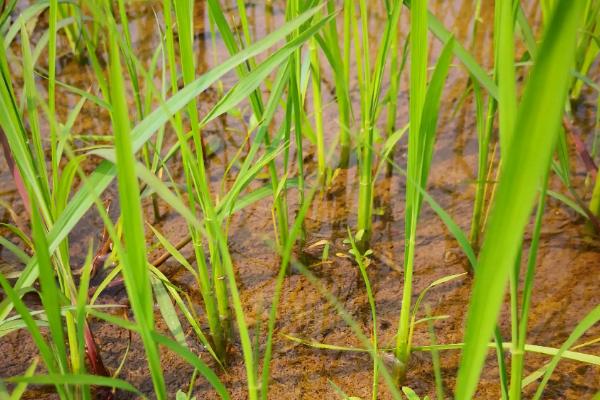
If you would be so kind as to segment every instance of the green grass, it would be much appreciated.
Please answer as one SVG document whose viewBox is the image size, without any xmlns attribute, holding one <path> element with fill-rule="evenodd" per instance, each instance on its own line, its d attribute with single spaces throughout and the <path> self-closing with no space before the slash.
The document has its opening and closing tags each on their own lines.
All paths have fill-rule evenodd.
<svg viewBox="0 0 600 400">
<path fill-rule="evenodd" d="M 396 356 L 403 365 L 408 365 L 410 355 L 409 318 L 411 306 L 417 227 L 423 199 L 420 189 L 426 187 L 434 148 L 441 95 L 451 61 L 453 40 L 448 41 L 441 53 L 437 64 L 429 83 L 427 77 L 428 54 L 426 45 L 427 41 L 427 10 L 425 2 L 413 2 L 411 6 L 411 21 L 410 44 L 411 57 L 410 108 L 410 118 L 407 168 L 405 222 L 404 285 L 396 345 Z M 400 371 L 399 381 L 403 381 L 406 371 Z"/>
<path fill-rule="evenodd" d="M 111 110 L 111 119 L 115 130 L 114 135 L 116 162 L 119 166 L 117 170 L 117 177 L 123 227 L 122 236 L 123 244 L 117 248 L 127 291 L 144 346 L 156 395 L 159 399 L 166 398 L 166 388 L 157 345 L 152 339 L 151 333 L 154 329 L 153 298 L 147 264 L 146 249 L 143 218 L 138 183 L 135 171 L 135 161 L 132 142 L 130 133 L 131 129 L 125 91 L 120 54 L 120 49 L 117 37 L 118 33 L 116 23 L 109 31 L 110 66 L 109 75 Z"/>
<path fill-rule="evenodd" d="M 349 389 L 331 380 L 332 392 L 351 400 L 359 386 L 374 400 L 388 394 L 395 399 L 428 398 L 410 382 L 413 352 L 431 353 L 430 397 L 475 398 L 487 354 L 495 350 L 501 399 L 521 400 L 524 388 L 536 383 L 534 399 L 541 399 L 560 360 L 567 359 L 599 367 L 600 358 L 590 350 L 596 339 L 576 344 L 600 319 L 599 307 L 592 307 L 558 349 L 546 346 L 527 330 L 535 294 L 536 269 L 549 196 L 591 221 L 600 209 L 600 178 L 580 187 L 570 157 L 572 145 L 561 122 L 571 119 L 571 100 L 599 92 L 592 74 L 598 59 L 599 1 L 540 1 L 541 25 L 536 27 L 518 2 L 495 1 L 492 21 L 483 21 L 485 2 L 476 2 L 472 21 L 468 21 L 473 41 L 467 48 L 430 12 L 427 0 L 398 1 L 296 0 L 269 5 L 282 13 L 265 16 L 267 35 L 259 37 L 254 16 L 258 10 L 239 0 L 232 9 L 217 0 L 204 4 L 211 41 L 211 67 L 201 71 L 198 60 L 198 2 L 164 0 L 153 5 L 157 44 L 148 55 L 140 54 L 130 1 L 47 1 L 18 5 L 9 0 L 0 14 L 0 141 L 24 214 L 1 225 L 0 245 L 21 264 L 1 273 L 0 339 L 18 330 L 27 330 L 39 354 L 20 376 L 0 377 L 0 400 L 21 398 L 31 385 L 51 386 L 60 399 L 91 399 L 99 386 L 132 392 L 136 396 L 164 399 L 203 398 L 205 386 L 225 400 L 240 390 L 229 385 L 232 365 L 243 365 L 244 396 L 252 400 L 272 398 L 273 362 L 283 339 L 325 351 L 368 353 L 371 378 Z M 436 168 L 438 122 L 444 113 L 448 75 L 466 74 L 470 80 L 456 107 L 471 121 L 477 146 L 473 203 L 464 200 L 472 216 L 467 232 L 428 191 L 429 172 Z M 313 234 L 309 228 L 313 210 L 334 194 L 342 172 L 357 183 L 349 226 L 336 226 L 355 265 L 368 312 L 363 323 L 350 313 L 313 269 L 301 262 Z M 441 270 L 438 278 L 416 294 L 419 252 L 429 251 L 418 244 L 424 206 L 432 209 L 465 255 L 473 280 L 463 341 L 445 344 L 436 327 L 438 320 L 461 317 L 433 315 L 428 300 L 436 295 L 437 287 L 466 276 Z M 272 243 L 270 256 L 277 260 L 272 289 L 266 291 L 266 323 L 250 315 L 241 273 L 244 257 L 235 257 L 230 238 L 236 213 L 267 203 L 274 231 L 252 232 L 252 239 Z M 403 226 L 400 274 L 394 276 L 397 331 L 386 343 L 381 329 L 380 276 L 375 202 L 384 167 L 387 178 L 399 177 L 403 188 L 390 199 L 404 208 Z M 316 289 L 356 337 L 359 348 L 288 335 L 279 331 L 286 283 L 301 278 Z M 120 355 L 118 367 L 106 368 L 92 327 L 100 324 L 127 330 L 144 346 L 143 360 L 153 385 L 145 394 L 125 379 L 129 350 Z M 85 243 L 83 265 L 72 265 L 79 254 L 70 241 L 89 211 L 99 214 L 110 246 L 100 285 L 94 285 L 95 260 L 104 257 L 103 243 Z M 193 370 L 185 387 L 171 387 L 161 358 L 164 351 L 176 355 Z M 493 23 L 491 73 L 472 53 L 484 23 Z M 99 305 L 107 287 L 124 283 L 130 314 L 125 318 L 116 304 Z M 88 72 L 85 87 L 64 82 L 63 68 L 72 56 Z M 234 121 L 235 133 L 218 130 L 223 143 L 237 147 L 216 155 L 206 133 L 225 121 Z M 443 353 L 459 350 L 462 354 L 455 387 L 448 385 Z M 88 107 L 111 120 L 97 131 L 78 132 Z M 167 259 L 191 277 L 195 295 L 186 291 L 162 267 Z M 327 240 L 321 257 L 319 275 L 337 266 Z M 184 238 L 175 244 L 167 232 L 173 216 L 180 218 Z M 107 210 L 104 201 L 114 180 L 118 195 L 116 212 Z M 547 362 L 531 372 L 526 353 L 548 356 Z M 509 311 L 510 329 L 503 331 L 497 315 L 504 304 Z M 428 332 L 429 343 L 416 343 L 421 328 Z M 0 197 L 0 206 L 16 217 L 12 205 Z M 77 100 L 65 112 L 62 100 L 66 95 Z M 38 307 L 25 300 L 34 293 L 41 299 Z M 205 93 L 218 94 L 207 103 Z"/>
<path fill-rule="evenodd" d="M 516 141 L 508 143 L 508 150 L 503 158 L 499 182 L 486 230 L 486 236 L 479 258 L 479 264 L 470 305 L 465 336 L 466 347 L 463 352 L 457 384 L 456 395 L 460 398 L 470 398 L 474 393 L 484 359 L 486 342 L 491 335 L 502 301 L 507 278 L 516 258 L 523 234 L 540 182 L 549 163 L 559 130 L 560 117 L 568 87 L 568 73 L 574 58 L 574 44 L 578 19 L 581 18 L 581 6 L 562 0 L 556 14 L 546 31 L 539 54 L 523 95 L 514 127 L 508 129 L 515 132 L 528 132 Z M 548 89 L 557 96 L 542 96 Z M 526 163 L 526 170 L 521 167 L 522 163 Z M 508 133 L 504 136 L 510 138 L 512 134 Z M 554 114 L 554 118 L 547 117 Z"/>
<path fill-rule="evenodd" d="M 356 236 L 361 250 L 366 250 L 372 233 L 373 185 L 373 173 L 375 133 L 376 122 L 381 94 L 384 71 L 389 59 L 389 52 L 394 41 L 391 36 L 397 34 L 396 26 L 399 20 L 402 7 L 399 2 L 393 2 L 392 6 L 386 7 L 386 20 L 384 32 L 381 44 L 377 48 L 377 55 L 375 64 L 371 67 L 370 59 L 372 50 L 369 39 L 369 31 L 367 5 L 366 1 L 360 1 L 359 13 L 360 17 L 360 41 L 358 34 L 359 28 L 357 23 L 353 24 L 357 70 L 360 93 L 360 124 L 357 147 L 357 156 L 360 171 L 359 175 L 358 216 Z"/>
</svg>

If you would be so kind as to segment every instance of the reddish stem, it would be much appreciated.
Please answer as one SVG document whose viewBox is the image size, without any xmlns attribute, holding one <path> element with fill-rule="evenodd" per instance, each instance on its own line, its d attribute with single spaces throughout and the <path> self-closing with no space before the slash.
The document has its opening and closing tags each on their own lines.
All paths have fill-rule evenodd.
<svg viewBox="0 0 600 400">
<path fill-rule="evenodd" d="M 31 213 L 31 207 L 28 194 L 26 189 L 22 178 L 13 158 L 8 141 L 3 130 L 0 129 L 0 141 L 8 167 L 13 177 L 13 180 L 26 210 L 29 213 Z"/>
</svg>

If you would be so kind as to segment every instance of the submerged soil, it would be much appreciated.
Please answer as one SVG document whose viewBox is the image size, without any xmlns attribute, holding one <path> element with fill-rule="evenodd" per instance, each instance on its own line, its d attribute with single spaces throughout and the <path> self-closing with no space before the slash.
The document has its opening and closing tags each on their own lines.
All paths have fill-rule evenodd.
<svg viewBox="0 0 600 400">
<path fill-rule="evenodd" d="M 315 349 L 285 339 L 284 334 L 339 346 L 361 347 L 358 340 L 334 309 L 302 274 L 293 271 L 285 278 L 276 330 L 269 397 L 273 399 L 308 399 L 337 398 L 332 382 L 349 395 L 369 399 L 371 391 L 372 364 L 368 354 Z M 600 239 L 589 233 L 582 218 L 564 204 L 550 198 L 545 212 L 528 334 L 528 343 L 558 348 L 581 319 L 600 301 Z M 339 170 L 330 187 L 318 194 L 305 222 L 306 242 L 296 253 L 344 306 L 367 333 L 371 322 L 365 289 L 356 265 L 349 259 L 346 228 L 355 226 L 358 186 L 355 162 L 347 169 Z M 462 98 L 468 84 L 466 73 L 458 66 L 453 68 L 444 92 L 438 139 L 427 190 L 465 231 L 469 230 L 476 178 L 477 138 L 471 97 Z M 392 345 L 398 322 L 403 281 L 402 264 L 404 248 L 404 179 L 396 171 L 390 176 L 382 174 L 376 184 L 372 263 L 367 270 L 376 298 L 380 343 Z M 242 300 L 250 327 L 264 345 L 265 327 L 280 260 L 273 250 L 273 230 L 270 198 L 239 211 L 232 219 L 228 234 Z M 466 261 L 452 235 L 429 207 L 425 205 L 419 222 L 414 291 L 415 297 L 435 279 L 465 271 Z M 114 372 L 126 354 L 124 366 L 118 375 L 152 397 L 152 387 L 140 339 L 124 330 L 93 319 L 92 328 L 106 366 Z M 474 2 L 467 0 L 429 2 L 432 10 L 456 36 L 487 67 L 491 62 L 492 6 L 484 5 L 477 34 L 473 35 Z M 434 323 L 437 343 L 461 343 L 472 280 L 467 276 L 433 289 L 425 299 L 432 315 L 448 316 Z M 587 399 L 600 390 L 599 368 L 576 362 L 561 361 L 545 392 L 544 399 Z M 204 133 L 221 138 L 219 147 L 208 163 L 215 192 L 220 190 L 224 169 L 243 143 L 244 122 L 229 116 L 213 123 Z M 159 3 L 135 3 L 128 9 L 136 54 L 147 63 L 156 48 L 159 34 L 153 12 L 161 13 Z M 27 332 L 22 330 L 0 338 L 0 377 L 22 374 L 37 352 Z M 431 355 L 417 352 L 411 359 L 406 384 L 422 396 L 435 396 Z M 102 227 L 98 216 L 90 211 L 71 235 L 73 266 L 81 265 L 90 239 L 100 242 Z M 218 374 L 236 400 L 246 398 L 245 370 L 238 342 L 231 344 L 229 366 Z M 164 348 L 161 356 L 169 393 L 187 389 L 193 368 Z M 246 3 L 257 37 L 282 23 L 284 2 L 275 1 L 272 10 L 258 2 Z M 209 27 L 202 1 L 196 5 L 196 37 L 199 72 L 213 66 Z M 594 96 L 586 92 L 574 106 L 574 131 L 591 144 L 594 120 Z M 93 82 L 91 68 L 65 55 L 61 58 L 59 79 L 85 89 Z M 108 115 L 87 104 L 75 128 L 77 133 L 107 134 L 111 131 Z M 490 351 L 476 396 L 477 399 L 498 399 L 500 395 L 496 354 Z M 170 280 L 196 300 L 201 299 L 191 276 L 172 259 L 160 267 Z M 162 219 L 155 225 L 174 243 L 186 236 L 186 224 L 161 202 Z M 18 218 L 26 218 L 3 159 L 0 171 L 1 200 L 13 206 Z M 441 362 L 445 390 L 450 394 L 454 386 L 460 351 L 442 351 Z M 589 192 L 582 163 L 574 152 L 571 156 L 574 186 L 583 198 Z M 127 304 L 125 290 L 117 287 L 106 290 L 98 299 L 101 304 Z M 334 105 L 327 106 L 327 142 L 332 144 L 339 129 Z M 407 122 L 407 80 L 403 77 L 397 127 Z M 526 375 L 543 366 L 549 357 L 526 353 Z M 78 98 L 62 91 L 58 97 L 62 119 Z M 23 398 L 36 399 L 56 397 L 49 388 L 32 387 Z M 217 398 L 207 383 L 199 377 L 194 392 L 200 398 Z M 423 345 L 432 342 L 425 323 L 416 329 L 414 344 Z M 0 267 L 17 269 L 17 262 L 6 249 L 0 248 Z M 208 91 L 199 101 L 203 113 L 218 99 L 217 91 Z M 206 362 L 212 362 L 189 329 L 188 343 Z M 371 21 L 373 41 L 381 34 L 381 12 L 375 10 Z M 510 337 L 510 321 L 506 306 L 499 321 L 503 336 Z M 395 162 L 405 165 L 406 143 L 404 139 L 395 151 Z M 306 170 L 317 168 L 312 147 L 305 147 Z M 15 216 L 0 206 L 0 221 L 11 222 Z M 329 243 L 329 258 L 321 262 L 322 246 L 324 240 Z M 559 179 L 552 179 L 552 190 L 566 192 Z M 599 336 L 598 326 L 585 334 L 583 341 Z M 220 41 L 215 52 L 221 61 L 227 55 Z M 182 173 L 176 161 L 169 166 L 175 178 Z M 600 354 L 598 344 L 581 350 L 592 354 Z M 147 221 L 153 221 L 150 204 L 145 198 Z M 382 381 L 380 399 L 391 398 Z M 117 200 L 115 185 L 104 194 Z M 537 21 L 535 1 L 527 12 Z M 116 399 L 134 398 L 128 393 L 117 392 Z M 439 52 L 439 43 L 432 39 L 432 54 Z M 232 75 L 225 79 L 226 88 L 236 81 Z M 159 330 L 167 331 L 157 311 Z M 290 204 L 295 204 L 296 192 L 289 192 Z M 532 395 L 535 383 L 526 388 L 526 395 Z M 325 73 L 325 92 L 332 89 Z M 403 16 L 403 32 L 407 26 L 407 15 Z M 119 210 L 115 206 L 111 213 L 116 219 Z M 183 253 L 191 257 L 190 247 L 185 247 Z M 255 183 L 254 189 L 267 181 Z"/>
</svg>

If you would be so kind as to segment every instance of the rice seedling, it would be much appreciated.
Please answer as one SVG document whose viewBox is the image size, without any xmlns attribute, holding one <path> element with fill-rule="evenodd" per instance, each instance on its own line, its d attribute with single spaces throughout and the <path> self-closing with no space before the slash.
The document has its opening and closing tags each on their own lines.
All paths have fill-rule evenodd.
<svg viewBox="0 0 600 400">
<path fill-rule="evenodd" d="M 231 29 L 227 22 L 219 3 L 215 1 L 209 1 L 210 14 L 223 38 L 228 51 L 232 55 L 239 53 L 239 46 Z M 285 243 L 288 229 L 288 216 L 287 205 L 284 194 L 275 198 L 274 210 L 276 217 L 276 230 L 278 234 L 278 239 L 281 244 Z M 259 121 L 263 119 L 264 107 L 260 92 L 257 90 L 251 94 L 250 99 L 252 108 L 255 118 Z M 274 195 L 280 184 L 280 178 L 277 172 L 275 163 L 274 161 L 269 164 L 269 172 Z M 237 70 L 238 75 L 241 77 L 245 76 L 249 71 L 248 66 L 241 63 Z M 244 31 L 245 40 L 249 40 L 249 31 L 246 18 L 242 18 L 242 27 Z M 264 146 L 271 147 L 271 140 L 269 132 L 265 131 L 263 137 Z M 243 10 L 245 6 L 243 4 L 241 8 Z M 285 185 L 285 179 L 283 179 L 283 185 Z"/>
<path fill-rule="evenodd" d="M 422 43 L 427 43 L 427 10 L 425 2 L 416 2 L 411 4 L 411 30 L 410 34 L 411 68 L 411 89 L 409 140 L 407 177 L 407 190 L 405 219 L 404 286 L 396 346 L 396 356 L 401 364 L 407 366 L 410 354 L 409 320 L 411 305 L 413 276 L 414 270 L 414 255 L 416 244 L 416 232 L 422 201 L 422 196 L 419 187 L 426 187 L 435 138 L 438 111 L 441 93 L 451 60 L 453 41 L 449 41 L 442 52 L 436 68 L 428 85 L 427 82 L 427 67 L 428 59 L 426 48 Z M 407 371 L 400 371 L 399 380 L 403 380 L 403 376 Z"/>
<path fill-rule="evenodd" d="M 2 304 L 2 324 L 8 333 L 24 325 L 34 334 L 36 345 L 44 355 L 44 364 L 50 374 L 58 375 L 54 379 L 48 378 L 48 383 L 55 384 L 61 397 L 70 398 L 77 396 L 90 399 L 90 385 L 93 381 L 92 375 L 86 375 L 86 370 L 98 377 L 97 384 L 132 389 L 131 385 L 119 380 L 112 379 L 105 370 L 85 315 L 87 289 L 90 277 L 89 272 L 92 261 L 91 253 L 87 258 L 78 288 L 71 269 L 68 240 L 63 239 L 54 255 L 49 252 L 46 229 L 51 228 L 66 206 L 75 174 L 81 161 L 81 157 L 73 157 L 64 167 L 50 159 L 50 172 L 46 168 L 47 162 L 42 144 L 40 108 L 47 117 L 51 107 L 41 101 L 37 94 L 29 37 L 22 19 L 15 22 L 21 26 L 21 38 L 25 86 L 24 97 L 26 101 L 31 137 L 24 127 L 14 90 L 10 83 L 6 52 L 2 51 L 3 99 L 6 105 L 2 126 L 7 138 L 6 152 L 19 159 L 14 177 L 29 177 L 20 182 L 27 191 L 21 193 L 21 198 L 30 215 L 33 240 L 27 239 L 27 235 L 17 225 L 10 228 L 32 246 L 39 266 L 38 273 L 43 288 L 39 295 L 44 306 L 42 310 L 31 312 L 19 298 L 34 289 L 27 286 L 17 293 L 3 276 L 4 291 L 9 296 Z M 50 156 L 62 160 L 64 152 L 69 146 L 67 133 L 84 104 L 82 100 L 68 116 L 66 124 L 59 124 L 54 117 L 48 117 L 51 139 L 56 146 Z M 52 331 L 51 342 L 47 343 L 39 332 L 39 327 L 47 327 Z M 28 381 L 36 382 L 42 379 L 31 370 L 24 378 Z M 33 259 L 22 253 L 21 260 L 29 264 Z M 13 307 L 17 310 L 19 319 L 8 314 Z"/>
<path fill-rule="evenodd" d="M 143 226 L 140 225 L 141 221 L 139 195 L 139 190 L 135 190 L 136 185 L 132 179 L 136 179 L 135 163 L 130 159 L 126 162 L 118 159 L 126 156 L 130 157 L 134 153 L 130 150 L 132 145 L 129 141 L 127 132 L 129 131 L 129 120 L 127 116 L 127 108 L 124 102 L 125 96 L 119 54 L 121 50 L 119 41 L 114 33 L 109 38 L 111 54 L 111 82 L 110 87 L 112 92 L 110 97 L 111 101 L 116 102 L 112 105 L 114 126 L 118 128 L 119 132 L 126 136 L 119 136 L 115 139 L 122 138 L 124 142 L 115 141 L 116 157 L 111 160 L 114 162 L 125 165 L 129 162 L 129 167 L 116 170 L 121 186 L 125 188 L 129 185 L 137 195 L 129 196 L 129 189 L 122 189 L 121 208 L 134 220 L 128 221 L 124 221 L 124 226 L 127 225 L 123 232 L 126 242 L 126 247 L 137 249 L 137 254 L 132 250 L 133 255 L 131 256 L 123 250 L 117 251 L 118 254 L 127 254 L 127 257 L 138 257 L 134 259 L 127 258 L 122 260 L 123 268 L 121 268 L 125 276 L 125 283 L 129 293 L 129 297 L 138 299 L 131 303 L 140 326 L 138 330 L 144 339 L 151 369 L 156 392 L 159 398 L 163 398 L 166 396 L 162 374 L 156 354 L 156 341 L 150 338 L 153 327 L 153 322 L 152 307 L 148 308 L 152 301 L 149 276 L 145 269 L 147 262 L 145 256 L 145 245 L 140 245 L 139 239 L 146 240 L 139 236 L 144 231 Z M 267 71 L 277 66 L 294 47 L 301 44 L 321 26 L 317 25 L 308 30 L 304 35 L 299 37 L 298 40 L 291 42 L 289 46 L 276 54 L 275 60 L 271 60 L 259 71 L 263 74 Z M 242 83 L 232 92 L 234 95 L 226 99 L 230 102 L 229 107 L 237 101 L 243 98 L 243 94 L 236 93 L 241 91 L 243 93 L 249 89 Z M 283 32 L 279 32 L 261 43 L 258 43 L 258 47 L 268 45 L 287 34 L 284 29 Z M 242 176 L 238 178 L 241 182 L 234 193 L 235 197 L 243 187 L 244 184 L 248 184 L 249 176 Z M 234 309 L 237 309 L 240 323 L 240 329 L 243 335 L 243 315 L 240 315 L 239 301 L 236 303 L 234 298 Z M 292 27 L 305 21 L 310 14 L 308 14 L 293 21 L 288 24 Z M 232 279 L 231 261 L 227 253 L 221 256 L 230 268 L 229 278 Z M 253 373 L 249 375 L 250 394 L 255 391 L 251 381 Z M 109 16 L 109 21 L 112 18 L 110 13 L 102 10 L 96 9 L 96 11 Z M 221 245 L 218 250 L 222 252 L 226 250 L 226 246 Z M 250 76 L 246 81 L 251 81 L 255 80 L 256 76 Z M 129 204 L 132 210 L 125 210 L 125 203 Z M 98 154 L 110 158 L 111 156 L 98 151 Z M 109 31 L 116 32 L 116 28 L 114 24 Z M 218 222 L 216 214 L 213 214 L 213 221 Z M 220 236 L 222 241 L 222 233 L 216 232 L 217 238 Z M 252 174 L 256 174 L 259 168 L 254 168 Z M 168 116 L 163 114 L 162 117 L 166 122 Z M 227 67 L 221 70 L 221 74 L 227 71 Z M 88 178 L 88 184 L 92 184 L 93 180 Z M 140 143 L 135 144 L 134 142 L 133 146 L 140 147 Z M 246 161 L 247 165 L 251 162 L 249 157 Z M 157 181 L 151 181 L 152 184 L 157 185 Z M 10 95 L 8 87 L 6 96 Z M 239 58 L 243 61 L 244 54 Z M 217 106 L 223 107 L 223 102 Z M 136 215 L 140 215 L 140 217 L 135 220 Z M 253 363 L 247 363 L 250 368 Z M 190 11 L 183 9 L 184 13 Z M 207 228 L 216 229 L 214 226 Z M 205 264 L 205 272 L 208 272 Z M 204 195 L 208 194 L 206 189 Z M 221 280 L 218 275 L 215 277 Z M 135 134 L 131 136 L 135 139 Z M 172 204 L 175 199 L 171 199 Z M 235 282 L 230 280 L 230 284 Z M 237 94 L 237 100 L 234 100 Z M 214 118 L 215 114 L 210 117 Z M 203 123 L 207 122 L 206 118 Z M 258 163 L 259 166 L 264 164 Z M 112 241 L 115 242 L 114 236 Z M 12 135 L 8 138 L 12 139 Z M 201 145 L 197 149 L 201 149 Z M 125 182 L 128 178 L 129 182 Z M 135 268 L 138 268 L 137 273 Z M 208 293 L 210 289 L 205 292 Z"/>
<path fill-rule="evenodd" d="M 192 100 L 187 107 L 187 111 L 190 122 L 193 147 L 189 148 L 183 130 L 178 130 L 179 147 L 182 151 L 183 163 L 186 167 L 186 177 L 188 188 L 188 197 L 191 202 L 191 210 L 196 213 L 196 208 L 200 207 L 208 222 L 206 228 L 209 239 L 209 248 L 212 271 L 212 277 L 210 275 L 199 232 L 192 228 L 190 232 L 199 268 L 198 276 L 204 303 L 206 307 L 212 337 L 214 341 L 215 351 L 220 359 L 224 359 L 226 342 L 230 323 L 229 308 L 222 263 L 222 257 L 229 257 L 218 253 L 220 247 L 215 238 L 218 229 L 214 207 L 210 193 L 205 165 L 204 146 L 200 131 L 196 100 Z M 195 65 L 193 57 L 192 42 L 193 11 L 191 2 L 177 2 L 175 6 L 183 78 L 185 86 L 195 79 Z M 214 292 L 214 297 L 208 294 Z"/>
<path fill-rule="evenodd" d="M 123 246 L 118 252 L 126 287 L 136 321 L 140 329 L 140 333 L 143 342 L 155 392 L 158 398 L 166 398 L 166 389 L 158 352 L 158 346 L 152 339 L 150 333 L 154 328 L 153 301 L 149 275 L 147 271 L 147 260 L 145 246 L 144 227 L 137 179 L 134 171 L 135 161 L 130 134 L 130 124 L 127 105 L 125 101 L 125 93 L 120 54 L 120 49 L 117 38 L 118 31 L 115 23 L 109 31 L 109 43 L 110 63 L 109 78 L 112 107 L 111 119 L 115 130 L 114 134 L 116 161 L 119 165 L 117 172 L 120 204 L 122 209 L 123 227 Z"/>
<path fill-rule="evenodd" d="M 548 164 L 558 131 L 559 117 L 566 97 L 568 71 L 573 62 L 577 22 L 581 16 L 582 6 L 563 1 L 558 3 L 554 16 L 546 30 L 536 63 L 530 77 L 513 127 L 508 125 L 509 132 L 529 132 L 528 136 L 522 136 L 519 141 L 510 141 L 511 133 L 506 133 L 508 150 L 500 175 L 500 181 L 486 230 L 486 237 L 480 254 L 478 272 L 475 279 L 465 337 L 466 346 L 463 352 L 457 385 L 456 394 L 459 398 L 472 398 L 483 361 L 485 342 L 491 334 L 503 295 L 505 281 L 516 258 L 524 227 L 534 200 L 539 182 Z M 545 85 L 552 78 L 554 92 L 562 96 L 539 97 L 539 93 L 549 89 Z M 527 172 L 520 170 L 520 161 L 528 163 Z M 541 110 L 557 117 L 553 119 L 545 118 Z M 554 136 L 548 137 L 547 132 L 552 132 Z M 523 196 L 521 200 L 515 202 L 518 196 Z"/>
<path fill-rule="evenodd" d="M 265 7 L 242 1 L 36 1 L 28 3 L 12 0 L 0 9 L 0 142 L 8 171 L 0 171 L 0 208 L 0 341 L 26 331 L 26 350 L 38 355 L 25 365 L 0 367 L 0 399 L 21 398 L 46 385 L 60 399 L 118 398 L 120 390 L 142 398 L 292 398 L 301 384 L 308 393 L 345 398 L 478 398 L 477 385 L 493 386 L 502 400 L 539 399 L 546 394 L 554 373 L 565 359 L 597 368 L 595 326 L 600 319 L 597 299 L 590 297 L 569 331 L 550 338 L 563 344 L 552 348 L 532 323 L 545 324 L 536 307 L 551 294 L 536 294 L 536 284 L 552 278 L 543 274 L 558 242 L 544 228 L 554 214 L 579 215 L 597 226 L 600 192 L 594 160 L 596 139 L 587 137 L 579 121 L 592 107 L 598 127 L 597 77 L 599 1 L 472 2 L 473 18 L 465 18 L 466 30 L 445 25 L 452 2 L 316 0 L 265 3 Z M 111 329 L 121 329 L 129 337 L 117 357 L 103 358 Z M 491 352 L 496 354 L 497 376 L 479 377 Z M 448 167 L 448 142 L 464 165 L 459 173 Z M 458 114 L 465 146 L 446 132 Z M 329 367 L 327 352 L 336 352 L 336 362 L 352 364 L 352 371 Z M 432 373 L 424 379 L 414 360 L 422 352 Z M 446 367 L 447 353 L 461 351 L 458 370 Z M 582 184 L 574 153 L 582 159 L 588 183 Z M 598 233 L 587 232 L 582 240 L 593 250 Z M 529 363 L 529 352 L 545 360 L 534 369 Z M 591 282 L 566 281 L 592 293 Z M 455 310 L 467 307 L 466 327 Z M 479 39 L 489 45 L 489 55 L 477 47 Z M 567 235 L 579 232 L 572 217 Z M 456 265 L 446 261 L 448 254 L 458 253 Z M 147 383 L 130 371 L 145 371 Z M 421 268 L 421 251 L 431 268 Z M 444 263 L 435 258 L 443 246 Z M 474 180 L 473 191 L 462 188 Z"/>
<path fill-rule="evenodd" d="M 378 49 L 375 65 L 371 69 L 370 56 L 371 48 L 369 42 L 368 16 L 366 2 L 359 2 L 361 30 L 362 34 L 360 41 L 358 35 L 358 22 L 353 23 L 353 27 L 356 50 L 356 60 L 361 102 L 361 116 L 360 131 L 357 146 L 357 157 L 359 161 L 360 176 L 358 210 L 357 231 L 356 235 L 362 249 L 366 249 L 371 233 L 373 198 L 373 175 L 372 171 L 375 128 L 376 119 L 381 91 L 383 76 L 390 48 L 393 42 L 402 7 L 398 1 L 386 6 L 387 17 L 383 39 Z"/>
</svg>

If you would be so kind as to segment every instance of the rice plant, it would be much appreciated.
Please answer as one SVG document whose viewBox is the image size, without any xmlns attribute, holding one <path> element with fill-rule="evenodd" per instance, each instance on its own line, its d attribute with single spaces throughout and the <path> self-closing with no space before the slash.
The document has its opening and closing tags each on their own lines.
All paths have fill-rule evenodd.
<svg viewBox="0 0 600 400">
<path fill-rule="evenodd" d="M 499 182 L 486 231 L 486 236 L 479 259 L 465 336 L 466 347 L 463 352 L 457 385 L 456 393 L 459 398 L 468 398 L 472 397 L 479 375 L 484 354 L 485 343 L 491 334 L 502 299 L 506 279 L 515 261 L 522 238 L 522 233 L 535 198 L 538 186 L 548 165 L 559 129 L 559 117 L 567 94 L 569 69 L 573 63 L 577 23 L 582 14 L 582 5 L 562 1 L 557 4 L 553 19 L 546 29 L 545 36 L 519 108 L 514 124 L 507 123 L 504 142 L 508 150 L 502 165 Z M 549 88 L 545 85 L 550 79 L 555 87 L 553 91 L 561 96 L 538 96 Z M 511 138 L 514 132 L 529 132 L 527 136 L 521 136 L 518 142 Z M 528 167 L 525 172 L 519 168 L 522 162 L 527 162 Z M 546 111 L 557 118 L 545 118 Z M 512 25 L 510 18 L 503 26 Z M 507 102 L 516 100 L 507 97 Z M 548 136 L 548 131 L 554 135 Z"/>
<path fill-rule="evenodd" d="M 451 60 L 453 41 L 447 42 L 430 81 L 427 85 L 427 68 L 428 60 L 426 48 L 427 36 L 427 13 L 426 2 L 418 2 L 411 3 L 411 31 L 410 35 L 411 67 L 411 84 L 410 123 L 407 178 L 407 191 L 405 215 L 404 287 L 398 329 L 396 348 L 396 355 L 401 365 L 407 366 L 410 354 L 409 315 L 411 307 L 412 287 L 414 268 L 414 255 L 416 244 L 416 230 L 422 202 L 422 196 L 419 188 L 426 187 L 431 162 L 436 130 L 438 110 L 441 93 Z M 400 371 L 399 380 L 403 380 L 404 371 Z"/>
<path fill-rule="evenodd" d="M 494 399 L 544 398 L 552 377 L 563 358 L 598 369 L 594 332 L 600 316 L 597 297 L 588 296 L 587 308 L 555 347 L 539 341 L 539 329 L 531 329 L 539 301 L 549 294 L 536 292 L 536 283 L 552 278 L 536 272 L 547 262 L 546 222 L 554 213 L 568 215 L 568 233 L 595 250 L 598 224 L 600 192 L 597 175 L 599 17 L 600 1 L 475 1 L 465 29 L 445 25 L 451 8 L 462 2 L 327 0 L 272 2 L 162 0 L 154 2 L 93 0 L 12 2 L 0 7 L 0 145 L 7 171 L 0 171 L 0 211 L 0 342 L 26 333 L 30 363 L 0 368 L 0 400 L 36 396 L 39 385 L 59 399 L 119 398 L 122 390 L 141 398 L 296 398 L 305 385 L 328 398 L 478 398 L 478 385 L 495 388 Z M 447 182 L 449 132 L 458 113 L 469 148 L 459 184 Z M 419 255 L 433 253 L 451 243 L 465 272 L 435 260 L 423 266 Z M 108 357 L 104 346 L 113 328 L 128 332 L 123 353 Z M 438 306 L 458 292 L 467 314 L 464 327 L 460 315 L 441 315 Z M 345 381 L 331 362 L 330 351 L 337 362 L 353 364 Z M 447 366 L 449 352 L 461 352 L 457 371 Z M 482 369 L 497 365 L 498 374 L 481 378 Z M 594 115 L 591 135 L 579 120 Z M 145 372 L 147 383 L 130 371 L 131 364 Z M 430 223 L 444 232 L 424 238 Z M 431 373 L 412 367 L 424 358 Z M 537 354 L 544 363 L 532 364 L 527 354 Z M 464 78 L 464 91 L 449 91 Z M 448 197 L 459 200 L 460 205 L 447 205 Z M 495 352 L 494 364 L 485 358 Z"/>
<path fill-rule="evenodd" d="M 391 36 L 395 34 L 402 6 L 399 2 L 386 3 L 386 9 L 387 17 L 383 39 L 377 53 L 376 62 L 372 69 L 370 64 L 371 50 L 369 38 L 367 7 L 366 2 L 359 2 L 361 29 L 362 34 L 359 41 L 357 23 L 353 24 L 355 39 L 358 78 L 361 97 L 361 116 L 360 131 L 357 146 L 360 174 L 357 231 L 357 235 L 362 248 L 365 248 L 369 240 L 371 233 L 373 193 L 373 176 L 372 172 L 374 139 L 376 119 L 385 67 L 389 58 L 388 54 L 393 40 Z"/>
</svg>

